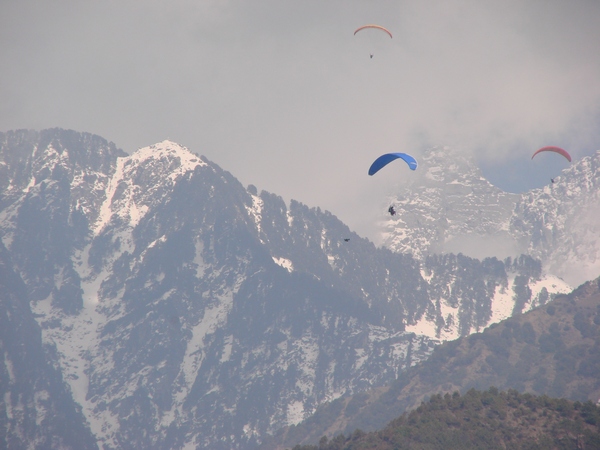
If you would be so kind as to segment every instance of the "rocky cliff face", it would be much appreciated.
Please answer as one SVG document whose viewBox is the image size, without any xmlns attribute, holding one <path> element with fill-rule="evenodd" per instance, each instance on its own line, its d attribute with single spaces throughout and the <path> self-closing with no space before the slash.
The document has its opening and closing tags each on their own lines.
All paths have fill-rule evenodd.
<svg viewBox="0 0 600 450">
<path fill-rule="evenodd" d="M 0 166 L 0 235 L 35 321 L 38 343 L 58 371 L 101 448 L 251 448 L 280 426 L 297 423 L 325 401 L 393 381 L 403 369 L 427 358 L 438 341 L 468 334 L 512 314 L 527 310 L 570 288 L 563 282 L 542 272 L 540 264 L 530 257 L 479 260 L 459 255 L 432 256 L 421 260 L 377 247 L 353 233 L 332 214 L 292 201 L 289 205 L 276 195 L 242 186 L 234 177 L 211 162 L 168 140 L 142 149 L 129 156 L 104 139 L 84 133 L 54 129 L 40 132 L 16 131 L 0 135 Z M 38 423 L 37 434 L 50 436 L 51 430 Z M 33 383 L 37 375 L 23 376 Z"/>
</svg>

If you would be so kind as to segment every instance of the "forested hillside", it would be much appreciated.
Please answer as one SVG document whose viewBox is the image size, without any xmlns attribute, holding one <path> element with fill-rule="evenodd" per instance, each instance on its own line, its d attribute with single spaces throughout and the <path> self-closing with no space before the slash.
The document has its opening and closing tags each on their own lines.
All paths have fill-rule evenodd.
<svg viewBox="0 0 600 450">
<path fill-rule="evenodd" d="M 330 440 L 324 436 L 317 445 L 295 446 L 293 450 L 406 450 L 414 449 L 427 450 L 530 449 L 600 449 L 600 408 L 590 401 L 582 402 L 520 393 L 515 390 L 500 393 L 497 388 L 493 387 L 486 391 L 469 390 L 463 397 L 456 390 L 453 394 L 435 395 L 416 409 L 397 418 L 380 431 L 368 433 L 358 430 L 347 436 L 341 434 Z"/>
</svg>

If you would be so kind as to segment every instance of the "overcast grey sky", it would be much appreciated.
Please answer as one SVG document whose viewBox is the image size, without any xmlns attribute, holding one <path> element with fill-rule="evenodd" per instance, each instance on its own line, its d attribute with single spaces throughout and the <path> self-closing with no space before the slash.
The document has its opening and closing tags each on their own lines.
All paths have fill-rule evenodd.
<svg viewBox="0 0 600 450">
<path fill-rule="evenodd" d="M 129 152 L 168 138 L 206 156 L 244 183 L 330 211 L 359 233 L 373 238 L 371 228 L 385 210 L 385 195 L 410 172 L 394 169 L 382 171 L 375 178 L 366 175 L 369 164 L 381 153 L 404 150 L 418 158 L 422 149 L 435 145 L 448 145 L 476 155 L 487 177 L 504 189 L 517 192 L 543 185 L 567 165 L 557 158 L 529 159 L 534 150 L 547 144 L 566 147 L 576 160 L 600 149 L 600 0 L 505 0 L 501 1 L 433 0 L 360 1 L 356 0 L 262 0 L 80 1 L 4 0 L 0 2 L 0 131 L 60 127 L 99 134 Z M 354 29 L 369 22 L 388 27 L 394 37 L 368 29 L 353 36 Z"/>
</svg>

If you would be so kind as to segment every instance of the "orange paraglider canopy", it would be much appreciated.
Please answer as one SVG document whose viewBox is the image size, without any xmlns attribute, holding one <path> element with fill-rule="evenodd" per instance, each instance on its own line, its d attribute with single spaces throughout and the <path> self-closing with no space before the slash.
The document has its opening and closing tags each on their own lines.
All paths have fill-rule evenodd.
<svg viewBox="0 0 600 450">
<path fill-rule="evenodd" d="M 373 28 L 381 30 L 388 34 L 390 37 L 391 39 L 392 37 L 392 35 L 390 31 L 384 27 L 379 25 L 372 24 L 368 24 L 363 26 L 362 26 L 355 30 L 354 35 L 356 35 L 356 33 L 364 29 L 371 28 Z"/>
<path fill-rule="evenodd" d="M 571 161 L 571 157 L 569 153 L 565 150 L 559 147 L 553 146 L 546 146 L 539 149 L 532 155 L 532 159 L 539 153 L 548 151 L 557 153 L 561 155 L 566 158 L 570 163 Z"/>
</svg>

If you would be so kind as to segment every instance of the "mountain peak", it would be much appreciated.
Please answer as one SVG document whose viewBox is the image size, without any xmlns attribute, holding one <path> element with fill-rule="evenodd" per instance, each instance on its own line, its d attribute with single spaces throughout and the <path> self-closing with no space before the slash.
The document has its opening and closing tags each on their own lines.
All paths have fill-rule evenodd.
<svg viewBox="0 0 600 450">
<path fill-rule="evenodd" d="M 435 146 L 430 148 L 423 151 L 422 156 L 422 160 L 431 162 L 432 161 L 446 161 L 450 159 L 454 159 L 458 158 L 464 160 L 469 160 L 459 150 L 453 147 L 447 146 Z"/>
<path fill-rule="evenodd" d="M 447 146 L 441 147 L 433 147 L 423 152 L 421 160 L 421 169 L 427 182 L 441 183 L 445 184 L 448 183 L 452 184 L 469 182 L 472 183 L 479 183 L 483 181 L 488 185 L 491 186 L 483 177 L 481 172 L 473 158 L 467 156 L 460 150 Z M 424 180 L 419 179 L 419 183 L 423 183 Z"/>
<path fill-rule="evenodd" d="M 145 147 L 139 149 L 130 156 L 132 162 L 140 163 L 151 160 L 162 161 L 168 165 L 164 169 L 173 172 L 168 175 L 173 178 L 189 170 L 194 170 L 196 166 L 203 166 L 208 165 L 201 158 L 185 147 L 175 142 L 168 140 L 164 141 Z"/>
<path fill-rule="evenodd" d="M 198 167 L 208 165 L 204 160 L 181 145 L 169 140 L 164 141 L 139 149 L 131 155 L 118 159 L 116 169 L 113 176 L 108 183 L 106 191 L 106 197 L 102 205 L 95 228 L 96 235 L 113 219 L 113 210 L 117 213 L 115 218 L 134 227 L 148 210 L 151 202 L 161 199 L 166 195 L 165 183 L 172 186 L 185 174 L 194 170 Z"/>
</svg>

